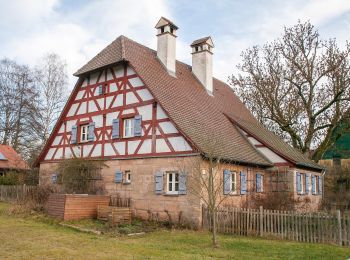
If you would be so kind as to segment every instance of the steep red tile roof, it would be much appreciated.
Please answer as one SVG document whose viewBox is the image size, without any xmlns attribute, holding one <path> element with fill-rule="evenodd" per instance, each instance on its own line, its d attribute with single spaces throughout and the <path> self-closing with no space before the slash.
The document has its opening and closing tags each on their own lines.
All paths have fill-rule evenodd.
<svg viewBox="0 0 350 260">
<path fill-rule="evenodd" d="M 13 148 L 7 145 L 0 145 L 0 152 L 3 156 L 3 157 L 1 156 L 2 159 L 0 159 L 0 169 L 19 169 L 23 170 L 25 169 L 29 169 L 28 165 Z M 5 159 L 3 159 L 4 156 Z"/>
<path fill-rule="evenodd" d="M 169 75 L 157 57 L 156 52 L 121 35 L 73 75 L 82 76 L 87 73 L 120 62 L 127 61 L 135 70 L 155 97 L 160 103 L 175 123 L 190 140 L 204 153 L 210 153 L 213 140 L 217 140 L 219 144 L 215 151 L 216 156 L 237 162 L 271 166 L 271 162 L 259 153 L 238 130 L 236 126 L 250 132 L 272 149 L 283 157 L 294 163 L 304 166 L 320 169 L 318 165 L 291 147 L 261 125 L 251 114 L 228 85 L 214 78 L 214 85 L 213 96 L 209 95 L 205 89 L 192 73 L 191 66 L 178 61 L 176 63 L 176 77 Z"/>
</svg>

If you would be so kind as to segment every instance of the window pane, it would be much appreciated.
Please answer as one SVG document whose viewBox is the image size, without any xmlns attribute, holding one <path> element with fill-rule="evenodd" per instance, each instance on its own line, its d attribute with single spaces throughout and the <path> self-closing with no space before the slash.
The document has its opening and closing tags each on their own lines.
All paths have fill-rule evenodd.
<svg viewBox="0 0 350 260">
<path fill-rule="evenodd" d="M 175 184 L 175 191 L 179 191 L 179 183 L 177 181 Z"/>
<path fill-rule="evenodd" d="M 175 181 L 178 182 L 179 180 L 179 174 L 177 172 L 175 175 Z"/>
</svg>

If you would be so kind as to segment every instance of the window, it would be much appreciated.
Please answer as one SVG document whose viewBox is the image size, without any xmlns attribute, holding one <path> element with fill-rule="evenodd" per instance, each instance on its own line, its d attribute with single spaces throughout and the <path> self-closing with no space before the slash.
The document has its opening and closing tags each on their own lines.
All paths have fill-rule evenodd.
<svg viewBox="0 0 350 260">
<path fill-rule="evenodd" d="M 124 130 L 123 137 L 127 138 L 129 137 L 133 137 L 134 135 L 134 118 L 130 118 L 128 119 L 124 119 Z"/>
<path fill-rule="evenodd" d="M 318 194 L 319 192 L 319 176 L 315 176 L 315 194 Z"/>
<path fill-rule="evenodd" d="M 173 34 L 173 28 L 171 26 L 170 31 L 170 33 Z"/>
<path fill-rule="evenodd" d="M 262 174 L 258 173 L 256 175 L 256 191 L 259 192 L 263 192 L 264 190 L 264 178 L 263 180 L 264 176 Z"/>
<path fill-rule="evenodd" d="M 90 125 L 86 124 L 83 124 L 85 125 L 81 125 L 80 128 L 80 142 L 87 142 L 88 140 L 88 126 Z"/>
<path fill-rule="evenodd" d="M 131 174 L 130 170 L 126 170 L 125 173 L 125 183 L 131 183 Z"/>
<path fill-rule="evenodd" d="M 300 180 L 301 186 L 300 184 L 301 190 L 301 192 L 299 193 L 304 194 L 305 189 L 304 185 L 305 187 L 305 178 L 304 174 L 301 173 L 300 176 Z"/>
<path fill-rule="evenodd" d="M 179 174 L 176 172 L 168 172 L 167 175 L 167 193 L 172 194 L 178 194 L 179 190 Z"/>
<path fill-rule="evenodd" d="M 198 46 L 195 46 L 195 50 L 197 53 L 198 49 Z"/>
<path fill-rule="evenodd" d="M 236 193 L 237 191 L 237 173 L 235 172 L 231 172 L 231 180 L 230 185 L 231 193 Z"/>
<path fill-rule="evenodd" d="M 165 26 L 161 27 L 161 33 L 164 33 L 164 27 Z"/>
</svg>

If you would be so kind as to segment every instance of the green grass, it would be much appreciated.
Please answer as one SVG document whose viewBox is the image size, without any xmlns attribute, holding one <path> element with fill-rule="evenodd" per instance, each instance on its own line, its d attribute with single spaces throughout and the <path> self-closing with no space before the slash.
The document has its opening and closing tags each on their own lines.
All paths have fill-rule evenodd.
<svg viewBox="0 0 350 260">
<path fill-rule="evenodd" d="M 350 258 L 350 249 L 328 245 L 299 243 L 283 241 L 259 239 L 243 237 L 219 235 L 220 247 L 215 249 L 210 246 L 210 234 L 205 232 L 185 231 L 169 231 L 165 230 L 153 232 L 137 237 L 120 236 L 114 237 L 103 235 L 99 236 L 80 232 L 58 225 L 56 221 L 49 221 L 44 218 L 22 217 L 15 217 L 5 214 L 6 204 L 0 202 L 0 240 L 1 258 L 10 259 L 24 258 L 29 259 L 33 258 L 38 259 L 123 259 L 214 259 L 218 258 L 227 259 L 344 259 Z"/>
</svg>

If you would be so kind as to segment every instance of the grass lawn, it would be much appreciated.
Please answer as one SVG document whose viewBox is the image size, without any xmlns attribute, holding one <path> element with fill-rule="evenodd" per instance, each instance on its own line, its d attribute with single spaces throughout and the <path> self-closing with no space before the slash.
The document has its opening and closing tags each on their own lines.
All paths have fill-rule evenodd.
<svg viewBox="0 0 350 260">
<path fill-rule="evenodd" d="M 165 230 L 150 233 L 137 237 L 130 237 L 126 236 L 116 237 L 105 235 L 96 235 L 78 232 L 71 229 L 57 225 L 54 221 L 46 221 L 40 218 L 28 217 L 15 217 L 5 214 L 6 204 L 0 202 L 0 259 L 6 259 L 13 258 L 38 259 L 124 259 L 207 259 L 211 258 L 236 259 L 346 259 L 350 257 L 350 249 L 328 245 L 300 243 L 223 235 L 219 235 L 220 247 L 213 250 L 210 244 L 210 234 L 205 232 L 183 231 L 169 231 Z"/>
</svg>

